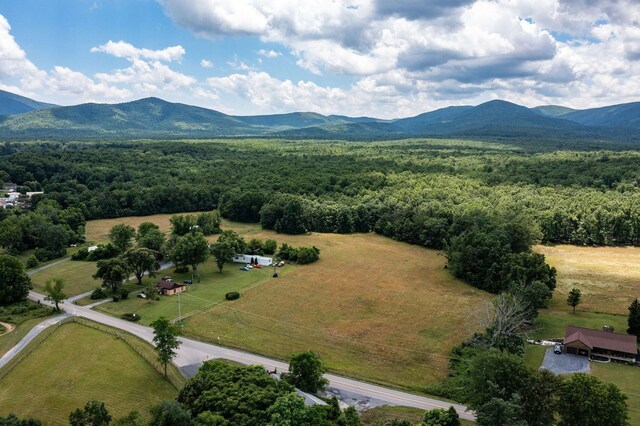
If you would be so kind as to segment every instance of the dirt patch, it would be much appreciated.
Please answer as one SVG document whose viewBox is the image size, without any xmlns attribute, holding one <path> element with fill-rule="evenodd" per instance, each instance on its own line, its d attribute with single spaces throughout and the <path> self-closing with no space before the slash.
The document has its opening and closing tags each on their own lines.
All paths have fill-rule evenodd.
<svg viewBox="0 0 640 426">
<path fill-rule="evenodd" d="M 11 332 L 15 329 L 15 325 L 9 323 L 1 322 L 0 323 L 0 327 L 1 325 L 4 329 L 4 331 L 0 332 L 0 336 L 7 334 Z"/>
</svg>

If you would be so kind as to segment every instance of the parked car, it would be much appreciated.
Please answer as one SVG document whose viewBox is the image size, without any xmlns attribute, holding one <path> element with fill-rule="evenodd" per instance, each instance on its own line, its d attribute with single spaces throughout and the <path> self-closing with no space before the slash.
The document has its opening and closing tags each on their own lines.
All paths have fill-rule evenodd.
<svg viewBox="0 0 640 426">
<path fill-rule="evenodd" d="M 285 265 L 285 262 L 284 261 L 280 261 L 277 265 L 279 267 L 281 267 Z"/>
<path fill-rule="evenodd" d="M 558 343 L 557 342 L 554 346 L 554 354 L 562 354 L 562 344 Z"/>
<path fill-rule="evenodd" d="M 246 266 L 242 267 L 241 266 L 240 270 L 244 271 L 248 271 L 251 269 L 246 267 Z"/>
<path fill-rule="evenodd" d="M 193 284 L 193 281 L 191 280 L 184 280 L 183 283 L 186 284 Z"/>
<path fill-rule="evenodd" d="M 136 296 L 139 298 L 145 299 L 147 298 L 146 294 L 142 293 L 140 293 Z"/>
<path fill-rule="evenodd" d="M 261 269 L 262 267 L 262 266 L 258 264 L 254 264 L 256 265 L 253 265 L 253 268 Z"/>
</svg>

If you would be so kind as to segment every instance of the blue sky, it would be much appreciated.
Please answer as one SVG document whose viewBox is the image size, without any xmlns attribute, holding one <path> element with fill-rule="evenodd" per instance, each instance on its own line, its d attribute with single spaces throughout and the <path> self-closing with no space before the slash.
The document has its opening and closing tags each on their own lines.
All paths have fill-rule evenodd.
<svg viewBox="0 0 640 426">
<path fill-rule="evenodd" d="M 299 111 L 387 117 L 408 116 L 448 105 L 477 104 L 497 97 L 526 105 L 559 104 L 580 108 L 639 100 L 640 91 L 640 7 L 632 0 L 395 0 L 318 0 L 312 4 L 303 0 L 5 0 L 0 3 L 0 88 L 38 99 L 66 105 L 87 102 L 122 102 L 151 96 L 213 108 L 229 113 L 254 114 Z"/>
</svg>

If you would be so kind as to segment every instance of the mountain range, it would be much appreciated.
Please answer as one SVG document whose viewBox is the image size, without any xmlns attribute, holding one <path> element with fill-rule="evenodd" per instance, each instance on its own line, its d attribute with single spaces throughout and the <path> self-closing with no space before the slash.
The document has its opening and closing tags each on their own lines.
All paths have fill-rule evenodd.
<svg viewBox="0 0 640 426">
<path fill-rule="evenodd" d="M 120 104 L 102 104 L 90 103 L 63 107 L 39 102 L 7 92 L 0 91 L 0 137 L 7 140 L 20 139 L 93 139 L 158 138 L 269 137 L 323 139 L 385 139 L 417 137 L 514 138 L 568 138 L 586 140 L 640 141 L 637 135 L 640 128 L 640 102 L 581 110 L 552 105 L 529 108 L 501 100 L 490 101 L 476 106 L 451 106 L 411 117 L 392 120 L 301 112 L 271 115 L 235 116 L 204 108 L 165 101 L 157 98 L 147 98 Z"/>
</svg>

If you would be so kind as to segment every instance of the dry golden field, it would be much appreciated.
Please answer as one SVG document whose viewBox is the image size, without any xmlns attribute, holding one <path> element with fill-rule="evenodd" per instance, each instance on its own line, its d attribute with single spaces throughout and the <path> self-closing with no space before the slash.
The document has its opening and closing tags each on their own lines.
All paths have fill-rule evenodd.
<svg viewBox="0 0 640 426">
<path fill-rule="evenodd" d="M 399 242 L 374 234 L 315 234 L 297 236 L 281 235 L 262 230 L 256 225 L 224 223 L 223 227 L 235 230 L 248 238 L 271 238 L 297 246 L 318 246 L 321 250 L 321 258 L 317 263 L 298 267 L 285 276 L 267 282 L 246 292 L 240 300 L 219 305 L 190 319 L 185 332 L 191 336 L 232 346 L 284 359 L 293 352 L 311 349 L 320 353 L 333 371 L 378 382 L 417 389 L 445 377 L 449 350 L 478 329 L 475 318 L 470 312 L 475 312 L 490 296 L 455 279 L 444 269 L 445 259 L 438 252 Z"/>
<path fill-rule="evenodd" d="M 551 308 L 558 309 L 572 309 L 566 305 L 566 299 L 570 290 L 575 287 L 581 290 L 583 303 L 577 308 L 581 310 L 626 315 L 628 311 L 628 306 L 635 297 L 640 297 L 640 247 L 584 247 L 564 245 L 555 246 L 537 246 L 534 250 L 545 255 L 547 262 L 558 270 L 558 281 Z"/>
</svg>

